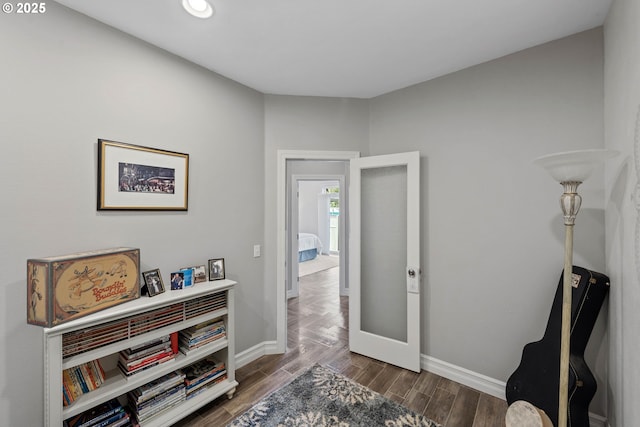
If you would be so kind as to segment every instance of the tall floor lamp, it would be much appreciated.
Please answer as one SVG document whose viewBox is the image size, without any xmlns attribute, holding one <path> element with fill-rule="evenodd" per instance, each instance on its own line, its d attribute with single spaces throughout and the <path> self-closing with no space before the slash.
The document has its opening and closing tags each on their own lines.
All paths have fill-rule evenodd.
<svg viewBox="0 0 640 427">
<path fill-rule="evenodd" d="M 564 270 L 563 274 L 560 365 L 559 392 L 558 427 L 567 427 L 568 405 L 569 369 L 572 291 L 573 249 L 573 229 L 576 217 L 580 208 L 582 199 L 577 192 L 578 186 L 588 178 L 596 166 L 602 163 L 607 159 L 618 154 L 617 151 L 600 149 L 585 150 L 556 153 L 537 158 L 534 162 L 548 171 L 551 176 L 563 186 L 564 192 L 560 198 L 560 202 L 564 218 L 565 230 Z"/>
</svg>

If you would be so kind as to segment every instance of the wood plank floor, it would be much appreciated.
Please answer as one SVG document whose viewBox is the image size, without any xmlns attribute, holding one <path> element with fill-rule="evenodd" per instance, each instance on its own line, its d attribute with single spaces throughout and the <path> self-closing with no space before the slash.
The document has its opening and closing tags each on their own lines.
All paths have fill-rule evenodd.
<svg viewBox="0 0 640 427">
<path fill-rule="evenodd" d="M 323 364 L 409 408 L 447 427 L 503 427 L 507 406 L 505 401 L 472 389 L 429 372 L 414 373 L 348 351 L 348 298 L 338 296 L 338 268 L 333 268 L 300 278 L 300 297 L 288 302 L 288 350 L 285 354 L 264 356 L 237 370 L 236 377 L 240 384 L 232 400 L 223 396 L 178 423 L 174 427 L 212 427 L 223 426 L 252 406 L 263 397 L 299 375 L 302 371 L 316 363 Z"/>
</svg>

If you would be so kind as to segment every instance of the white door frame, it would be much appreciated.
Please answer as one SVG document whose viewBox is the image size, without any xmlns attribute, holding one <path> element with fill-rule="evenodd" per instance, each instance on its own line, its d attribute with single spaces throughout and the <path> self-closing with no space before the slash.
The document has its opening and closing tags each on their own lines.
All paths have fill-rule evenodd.
<svg viewBox="0 0 640 427">
<path fill-rule="evenodd" d="M 286 352 L 287 332 L 287 325 L 286 310 L 287 306 L 286 277 L 286 241 L 287 237 L 286 222 L 287 209 L 286 202 L 287 181 L 286 176 L 286 164 L 288 160 L 339 160 L 348 161 L 361 155 L 357 151 L 315 151 L 293 150 L 278 150 L 277 154 L 276 201 L 277 207 L 276 270 L 276 353 L 282 353 Z"/>
<path fill-rule="evenodd" d="M 290 191 L 292 202 L 297 192 L 299 181 L 335 181 L 339 183 L 340 190 L 339 199 L 340 206 L 345 210 L 345 194 L 346 190 L 345 186 L 346 176 L 333 174 L 296 174 L 291 177 Z M 287 290 L 287 299 L 299 296 L 299 279 L 299 271 L 297 257 L 297 245 L 292 244 L 289 262 L 291 266 L 291 277 L 294 282 L 289 290 Z M 346 251 L 342 249 L 339 253 L 340 274 L 339 272 L 339 293 L 342 297 L 348 295 L 345 284 L 346 282 Z M 291 210 L 290 215 L 290 224 L 291 229 L 287 231 L 287 238 L 291 243 L 296 240 L 293 236 L 298 233 L 299 223 L 299 219 L 298 210 L 299 202 L 295 202 L 295 206 L 290 206 Z M 345 215 L 341 214 L 339 218 L 339 247 L 346 248 L 346 231 Z"/>
</svg>

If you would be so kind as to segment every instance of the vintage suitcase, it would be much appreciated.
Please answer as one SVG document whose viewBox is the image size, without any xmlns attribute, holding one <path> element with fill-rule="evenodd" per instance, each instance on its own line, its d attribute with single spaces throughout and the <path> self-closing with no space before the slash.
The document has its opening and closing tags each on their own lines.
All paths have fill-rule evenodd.
<svg viewBox="0 0 640 427">
<path fill-rule="evenodd" d="M 597 386 L 595 378 L 584 361 L 584 352 L 598 315 L 609 289 L 609 279 L 606 275 L 588 270 L 574 265 L 572 272 L 573 281 L 571 314 L 572 324 L 570 344 L 570 359 L 568 427 L 589 427 L 588 407 L 596 391 Z M 540 341 L 529 343 L 524 347 L 520 365 L 507 381 L 506 388 L 506 397 L 509 404 L 522 400 L 530 403 L 547 413 L 553 424 L 557 425 L 558 416 L 559 372 L 563 274 L 561 274 L 547 326 L 543 337 Z"/>
<path fill-rule="evenodd" d="M 139 298 L 140 294 L 139 249 L 131 248 L 114 248 L 109 249 L 36 259 L 27 259 L 27 323 L 48 327 L 55 326 L 127 301 Z"/>
</svg>

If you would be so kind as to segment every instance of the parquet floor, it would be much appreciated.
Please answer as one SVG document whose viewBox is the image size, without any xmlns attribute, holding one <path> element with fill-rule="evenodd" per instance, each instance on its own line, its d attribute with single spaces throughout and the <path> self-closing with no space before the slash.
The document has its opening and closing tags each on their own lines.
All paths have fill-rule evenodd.
<svg viewBox="0 0 640 427">
<path fill-rule="evenodd" d="M 240 384 L 232 400 L 223 396 L 178 423 L 173 427 L 212 427 L 223 426 L 249 408 L 263 397 L 291 380 L 301 372 L 315 363 L 323 364 L 409 408 L 447 427 L 503 427 L 507 405 L 505 401 L 477 391 L 429 372 L 414 373 L 348 351 L 348 298 L 338 296 L 338 267 L 300 278 L 300 297 L 288 302 L 288 350 L 285 354 L 264 356 L 237 370 L 235 375 Z"/>
</svg>

